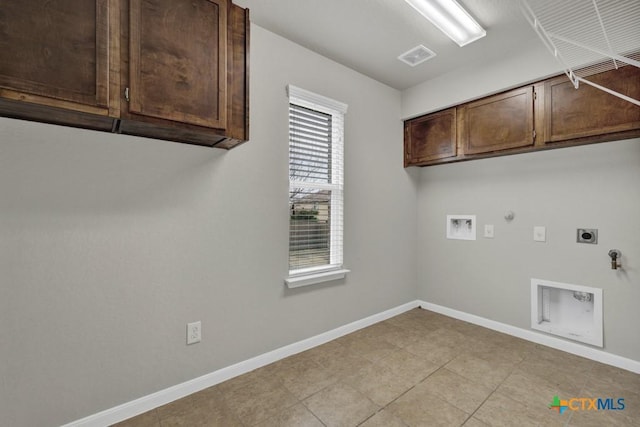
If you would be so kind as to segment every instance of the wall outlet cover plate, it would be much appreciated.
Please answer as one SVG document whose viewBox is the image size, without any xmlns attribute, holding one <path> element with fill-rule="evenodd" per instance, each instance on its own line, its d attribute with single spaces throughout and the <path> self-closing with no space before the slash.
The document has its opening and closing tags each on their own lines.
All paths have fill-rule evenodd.
<svg viewBox="0 0 640 427">
<path fill-rule="evenodd" d="M 485 224 L 484 229 L 484 237 L 487 238 L 494 238 L 494 227 L 493 225 Z"/>
<path fill-rule="evenodd" d="M 201 341 L 201 320 L 196 322 L 188 323 L 187 326 L 187 345 L 195 344 Z"/>
<path fill-rule="evenodd" d="M 534 226 L 533 233 L 533 240 L 535 241 L 542 242 L 546 242 L 546 227 L 542 226 Z"/>
</svg>

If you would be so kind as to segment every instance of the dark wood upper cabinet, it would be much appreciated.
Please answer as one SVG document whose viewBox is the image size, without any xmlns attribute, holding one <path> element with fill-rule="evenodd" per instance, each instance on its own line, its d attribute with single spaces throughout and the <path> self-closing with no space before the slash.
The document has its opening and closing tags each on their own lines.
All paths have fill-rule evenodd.
<svg viewBox="0 0 640 427">
<path fill-rule="evenodd" d="M 227 105 L 228 109 L 227 118 L 226 139 L 216 146 L 222 148 L 230 148 L 249 139 L 249 75 L 250 30 L 249 10 L 231 3 L 229 11 L 228 31 L 227 40 L 228 44 L 227 61 L 228 65 L 227 72 Z"/>
<path fill-rule="evenodd" d="M 529 86 L 481 99 L 461 106 L 459 110 L 459 135 L 463 154 L 468 155 L 488 153 L 495 151 L 531 146 L 535 143 L 534 122 L 533 86 Z"/>
<path fill-rule="evenodd" d="M 422 164 L 456 156 L 457 152 L 456 123 L 456 108 L 450 109 L 411 120 L 405 122 L 405 166 Z"/>
<path fill-rule="evenodd" d="M 619 138 L 618 133 L 636 130 L 640 129 L 640 107 L 618 97 L 584 83 L 580 83 L 577 90 L 565 75 L 548 80 L 545 85 L 545 104 L 546 142 L 553 143 L 582 138 L 605 136 L 605 139 Z M 632 66 L 626 66 L 619 69 L 590 76 L 587 80 L 635 99 L 640 99 L 640 69 Z"/>
<path fill-rule="evenodd" d="M 229 0 L 55 0 L 46 1 L 24 0 L 4 3 L 0 12 L 0 115 L 211 146 L 230 148 L 248 139 L 248 107 L 249 25 L 248 10 L 237 6 Z"/>
<path fill-rule="evenodd" d="M 640 106 L 583 82 L 576 90 L 565 74 L 503 93 L 483 98 L 445 110 L 405 121 L 405 166 L 424 166 L 541 150 L 640 137 Z M 625 65 L 619 69 L 605 72 L 587 77 L 589 81 L 634 99 L 640 99 L 640 68 Z M 442 145 L 444 125 L 435 126 L 433 120 L 443 120 L 442 116 L 451 117 L 453 109 L 457 114 L 457 152 L 454 144 L 448 147 Z"/>
<path fill-rule="evenodd" d="M 130 104 L 129 109 L 131 113 L 213 128 L 226 129 L 227 94 L 227 3 L 223 0 L 196 0 L 186 1 L 164 0 L 130 0 L 129 47 Z"/>
<path fill-rule="evenodd" d="M 3 1 L 0 17 L 0 97 L 9 100 L 22 100 L 37 104 L 106 115 L 108 110 L 109 63 L 108 59 L 109 33 L 107 0 L 56 0 L 44 2 L 40 0 Z"/>
</svg>

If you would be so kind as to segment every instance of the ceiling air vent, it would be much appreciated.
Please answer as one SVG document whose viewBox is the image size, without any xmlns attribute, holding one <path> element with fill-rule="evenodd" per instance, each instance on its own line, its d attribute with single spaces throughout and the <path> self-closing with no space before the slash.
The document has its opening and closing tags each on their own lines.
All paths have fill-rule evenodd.
<svg viewBox="0 0 640 427">
<path fill-rule="evenodd" d="M 434 52 L 422 45 L 419 45 L 402 54 L 398 58 L 398 59 L 413 67 L 423 62 L 436 56 Z"/>
</svg>

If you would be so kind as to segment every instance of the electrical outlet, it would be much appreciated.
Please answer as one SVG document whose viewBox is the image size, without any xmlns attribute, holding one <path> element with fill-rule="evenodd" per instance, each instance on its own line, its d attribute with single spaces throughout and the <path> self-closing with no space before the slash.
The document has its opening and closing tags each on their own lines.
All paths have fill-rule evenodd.
<svg viewBox="0 0 640 427">
<path fill-rule="evenodd" d="M 193 344 L 197 343 L 201 341 L 201 320 L 196 322 L 190 323 L 187 324 L 187 345 Z"/>
</svg>

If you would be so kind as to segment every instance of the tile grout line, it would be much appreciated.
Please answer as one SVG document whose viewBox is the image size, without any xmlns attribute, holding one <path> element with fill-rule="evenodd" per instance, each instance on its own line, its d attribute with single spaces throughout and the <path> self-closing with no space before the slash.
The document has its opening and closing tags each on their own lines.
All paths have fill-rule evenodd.
<svg viewBox="0 0 640 427">
<path fill-rule="evenodd" d="M 314 418 L 318 420 L 320 423 L 321 424 L 326 427 L 327 425 L 307 406 L 304 402 L 305 401 L 300 401 L 300 402 L 307 411 L 312 414 Z M 317 393 L 314 393 L 310 395 L 306 398 L 313 396 Z M 321 391 L 328 387 L 330 386 L 324 387 Z"/>
<path fill-rule="evenodd" d="M 383 410 L 422 383 L 430 377 L 443 369 L 447 370 L 446 365 L 448 364 L 458 356 L 456 356 L 443 363 L 435 370 L 418 382 L 381 408 L 358 425 L 361 425 L 368 420 Z M 482 402 L 465 420 L 461 425 L 462 427 L 494 393 L 506 380 L 511 375 L 515 369 L 526 357 L 516 363 L 509 373 L 487 396 Z M 451 405 L 460 410 L 466 414 L 464 410 L 450 403 Z M 434 397 L 441 399 L 438 395 Z M 414 356 L 421 357 L 418 354 Z M 445 400 L 445 402 L 449 403 Z"/>
<path fill-rule="evenodd" d="M 375 412 L 356 425 L 360 426 L 369 420 L 388 407 L 397 400 L 403 396 L 436 372 L 444 367 L 445 363 L 440 366 L 440 367 L 423 378 L 417 383 L 410 387 L 391 401 L 383 406 L 379 406 Z M 404 347 L 400 347 L 394 344 L 389 342 L 382 338 L 382 340 L 398 348 L 398 349 L 408 351 Z M 314 395 L 329 387 L 328 385 L 322 389 L 306 397 L 305 400 Z M 344 384 L 351 387 L 349 384 L 345 383 L 340 379 L 337 382 Z M 307 408 L 316 418 L 318 418 L 316 415 L 311 409 Z M 371 401 L 367 396 L 364 396 L 372 402 L 376 406 L 378 406 L 375 402 Z M 372 364 L 377 365 L 376 361 L 370 361 Z M 326 426 L 321 420 L 319 421 Z M 408 352 L 412 355 L 414 353 Z M 421 356 L 413 355 L 417 357 Z"/>
<path fill-rule="evenodd" d="M 584 377 L 584 381 L 581 386 L 580 388 L 579 395 L 581 395 L 582 396 L 585 389 L 587 383 L 589 379 L 589 375 L 594 368 L 595 365 L 591 365 L 589 370 L 585 373 Z M 571 411 L 568 418 L 563 426 L 566 427 L 570 426 L 570 422 L 575 412 Z"/>
<path fill-rule="evenodd" d="M 461 426 L 464 426 L 470 419 L 474 417 L 475 414 L 495 392 L 497 389 L 496 390 L 492 390 L 482 402 L 468 417 L 462 424 Z M 483 423 L 485 422 L 483 421 L 482 421 Z"/>
<path fill-rule="evenodd" d="M 385 405 L 381 410 L 386 408 L 393 403 L 399 399 L 419 385 L 425 382 L 429 378 L 441 370 L 446 369 L 445 365 L 455 358 L 453 358 L 439 366 L 437 369 L 430 373 L 425 377 L 417 383 L 398 396 L 390 402 Z M 446 400 L 442 399 L 438 396 L 434 396 L 437 398 L 446 401 Z"/>
<path fill-rule="evenodd" d="M 481 404 L 476 407 L 476 408 L 463 423 L 462 426 L 472 418 L 473 418 L 475 414 L 490 398 L 492 396 L 496 393 L 502 384 L 512 375 L 519 365 L 523 363 L 527 356 L 525 356 L 512 367 L 508 375 L 496 386 L 492 390 L 482 402 Z"/>
<path fill-rule="evenodd" d="M 443 369 L 446 363 L 445 363 L 418 382 L 409 388 L 392 400 L 383 406 L 382 406 L 374 413 L 366 419 L 357 425 L 361 425 L 374 416 L 388 407 L 417 386 L 422 383 L 431 376 L 437 372 L 441 369 Z M 406 424 L 404 420 L 401 421 Z M 418 357 L 420 356 L 415 356 Z"/>
<path fill-rule="evenodd" d="M 474 417 L 475 414 L 489 399 L 492 396 L 497 392 L 499 388 L 513 373 L 518 365 L 520 365 L 524 360 L 524 358 L 521 360 L 516 364 L 514 366 L 506 377 L 492 390 L 482 402 L 481 404 L 476 407 L 476 408 L 463 423 L 462 426 L 470 419 Z"/>
<path fill-rule="evenodd" d="M 282 407 L 273 415 L 250 424 L 244 420 L 240 419 L 236 411 L 232 409 L 231 413 L 236 420 L 242 425 L 246 427 L 259 424 L 271 419 L 277 419 L 277 417 L 299 404 L 306 410 L 323 426 L 327 426 L 305 403 L 305 401 L 332 386 L 338 384 L 346 385 L 361 394 L 378 408 L 371 414 L 363 420 L 356 424 L 360 426 L 385 410 L 419 385 L 424 383 L 430 378 L 443 370 L 451 370 L 446 366 L 459 356 L 455 356 L 443 363 L 435 364 L 436 369 L 431 372 L 403 391 L 397 396 L 385 404 L 379 406 L 355 386 L 351 385 L 345 381 L 345 376 L 340 377 L 336 375 L 336 381 L 329 384 L 301 399 L 285 385 L 284 377 L 280 376 L 280 370 L 276 369 L 271 375 L 275 376 L 275 383 L 293 397 L 295 402 Z M 512 358 L 513 363 L 507 372 L 507 375 L 494 386 L 489 388 L 490 392 L 482 401 L 462 422 L 461 426 L 469 422 L 475 415 L 491 398 L 496 396 L 496 393 L 505 382 L 514 375 L 515 371 L 521 370 L 526 361 L 537 359 L 531 352 L 518 353 L 518 358 Z M 591 375 L 597 375 L 595 364 L 589 364 L 587 369 L 580 375 L 582 380 L 579 389 L 580 396 L 584 394 L 591 378 L 598 378 Z M 429 360 L 424 357 L 407 350 L 405 346 L 399 346 L 388 341 L 383 337 L 379 337 L 380 341 L 387 343 L 416 357 L 425 360 Z M 160 411 L 157 408 L 153 409 L 155 422 L 153 424 L 162 427 L 163 423 Z M 314 365 L 325 370 L 331 370 L 321 363 L 313 359 L 309 359 Z M 561 425 L 565 427 L 570 426 L 573 415 L 571 411 L 568 417 Z M 435 394 L 434 396 L 446 402 L 465 413 L 467 412 L 451 402 Z M 516 400 L 507 395 L 503 391 L 500 395 L 516 403 L 524 404 L 519 400 Z M 389 410 L 388 414 L 395 416 L 404 424 L 407 424 L 405 420 Z M 370 360 L 365 356 L 361 356 L 369 362 L 378 366 L 378 361 L 384 358 L 377 360 Z M 472 382 L 477 382 L 463 375 L 458 374 L 454 371 L 450 371 Z M 539 403 L 530 408 L 525 402 L 524 406 L 530 409 L 540 407 Z M 252 385 L 248 383 L 238 388 L 243 389 Z M 392 325 L 402 329 L 407 329 L 407 326 Z M 227 400 L 223 395 L 223 403 L 227 406 Z M 455 329 L 456 331 L 466 336 L 466 334 Z M 530 415 L 535 416 L 531 411 L 527 411 Z M 341 346 L 346 346 L 341 342 L 337 342 Z M 422 375 L 414 377 L 420 378 Z"/>
</svg>

